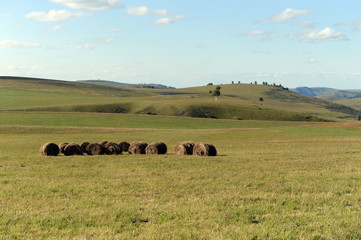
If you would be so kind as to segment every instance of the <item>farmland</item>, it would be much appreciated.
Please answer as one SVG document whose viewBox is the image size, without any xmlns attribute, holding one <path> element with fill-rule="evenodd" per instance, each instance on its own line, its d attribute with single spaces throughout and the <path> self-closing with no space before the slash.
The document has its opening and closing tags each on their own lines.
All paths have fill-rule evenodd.
<svg viewBox="0 0 361 240">
<path fill-rule="evenodd" d="M 12 99 L 10 108 L 2 107 L 0 120 L 0 239 L 361 239 L 361 217 L 360 211 L 361 167 L 360 157 L 361 149 L 361 123 L 348 120 L 332 122 L 272 121 L 195 118 L 175 116 L 86 112 L 26 111 L 20 110 L 23 100 Z M 163 141 L 168 145 L 169 153 L 161 156 L 139 155 L 64 156 L 52 157 L 39 156 L 39 147 L 46 142 L 98 142 L 105 140 L 117 142 L 141 140 L 146 142 Z M 217 147 L 218 157 L 179 156 L 172 153 L 176 143 L 186 140 L 212 143 Z M 54 94 L 54 92 L 43 92 L 39 95 L 30 90 L 32 102 L 26 108 L 45 107 L 41 94 Z M 60 106 L 59 102 L 72 103 L 60 92 L 61 101 L 55 102 L 53 106 Z M 288 109 L 287 101 L 280 101 L 279 109 Z M 89 94 L 85 102 L 97 103 Z M 149 91 L 148 97 L 152 99 L 155 92 Z M 311 106 L 304 104 L 304 112 Z M 23 89 L 14 89 L 10 91 L 27 91 Z M 103 100 L 114 101 L 105 96 Z M 334 112 L 333 119 L 340 115 Z M 11 89 L 0 89 L 4 93 Z"/>
</svg>

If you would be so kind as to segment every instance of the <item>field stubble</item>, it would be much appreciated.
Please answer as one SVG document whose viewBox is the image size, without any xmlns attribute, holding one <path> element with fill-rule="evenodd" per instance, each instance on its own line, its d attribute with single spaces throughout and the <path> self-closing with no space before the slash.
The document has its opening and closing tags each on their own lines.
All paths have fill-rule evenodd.
<svg viewBox="0 0 361 240">
<path fill-rule="evenodd" d="M 68 128 L 36 127 L 0 127 L 0 239 L 219 239 L 361 239 L 361 174 L 359 126 L 313 125 L 278 123 L 267 123 L 265 127 L 256 122 L 252 126 L 252 122 L 244 122 L 247 128 L 227 129 L 119 129 L 77 128 L 70 132 Z M 65 141 L 77 142 L 102 140 L 119 141 L 143 140 L 149 142 L 161 140 L 167 143 L 170 153 L 177 143 L 185 140 L 206 141 L 216 146 L 219 156 L 215 157 L 178 156 L 173 154 L 161 156 L 134 156 L 125 154 L 120 156 L 102 156 L 44 157 L 39 155 L 39 147 L 45 142 L 52 141 L 58 143 Z"/>
</svg>

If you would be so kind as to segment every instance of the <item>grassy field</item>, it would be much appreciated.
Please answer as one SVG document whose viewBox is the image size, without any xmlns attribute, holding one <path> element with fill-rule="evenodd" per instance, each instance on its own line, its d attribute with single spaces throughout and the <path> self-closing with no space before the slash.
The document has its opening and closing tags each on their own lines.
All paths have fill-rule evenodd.
<svg viewBox="0 0 361 240">
<path fill-rule="evenodd" d="M 136 115 L 80 113 L 35 113 L 1 112 L 0 120 L 0 239 L 361 239 L 361 164 L 360 160 L 361 146 L 361 123 L 319 123 L 223 120 Z M 50 140 L 57 143 L 66 142 L 101 141 L 106 140 L 119 142 L 123 140 L 166 141 L 170 152 L 163 156 L 137 156 L 125 154 L 118 156 L 108 156 L 44 157 L 39 155 L 39 147 Z M 176 143 L 184 140 L 203 141 L 216 145 L 219 155 L 215 157 L 176 156 L 172 153 Z"/>
<path fill-rule="evenodd" d="M 121 113 L 141 114 L 171 116 L 180 116 L 225 119 L 294 121 L 353 121 L 360 112 L 342 105 L 327 102 L 319 99 L 306 97 L 296 93 L 272 86 L 244 84 L 221 85 L 221 96 L 216 99 L 208 93 L 217 86 L 207 86 L 179 89 L 121 89 L 74 82 L 38 79 L 6 79 L 0 77 L 0 110 L 16 110 L 58 112 L 88 112 Z M 263 106 L 258 105 L 260 96 L 264 99 Z"/>
</svg>

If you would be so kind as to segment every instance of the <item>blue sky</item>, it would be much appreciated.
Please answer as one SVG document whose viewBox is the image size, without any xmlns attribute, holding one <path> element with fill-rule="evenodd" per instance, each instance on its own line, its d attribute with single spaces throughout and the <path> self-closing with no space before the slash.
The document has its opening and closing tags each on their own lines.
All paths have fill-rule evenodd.
<svg viewBox="0 0 361 240">
<path fill-rule="evenodd" d="M 159 83 L 176 87 L 199 86 L 211 82 L 215 84 L 237 82 L 248 83 L 252 81 L 275 83 L 289 87 L 306 86 L 315 87 L 319 86 L 346 89 L 361 89 L 361 4 L 360 0 L 336 1 L 252 0 L 192 0 L 135 0 L 131 1 L 121 0 L 14 0 L 2 2 L 0 10 L 0 75 L 37 77 L 66 80 L 100 79 L 131 83 Z"/>
</svg>

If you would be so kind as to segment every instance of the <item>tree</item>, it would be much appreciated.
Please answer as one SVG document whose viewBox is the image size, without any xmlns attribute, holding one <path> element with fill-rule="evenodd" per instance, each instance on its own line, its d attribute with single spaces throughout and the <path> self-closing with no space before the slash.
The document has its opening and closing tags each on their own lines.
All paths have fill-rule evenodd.
<svg viewBox="0 0 361 240">
<path fill-rule="evenodd" d="M 213 85 L 213 83 L 208 83 L 207 86 L 209 86 Z"/>
<path fill-rule="evenodd" d="M 221 87 L 217 86 L 216 88 L 212 93 L 213 96 L 220 96 L 221 95 L 220 91 Z"/>
</svg>

